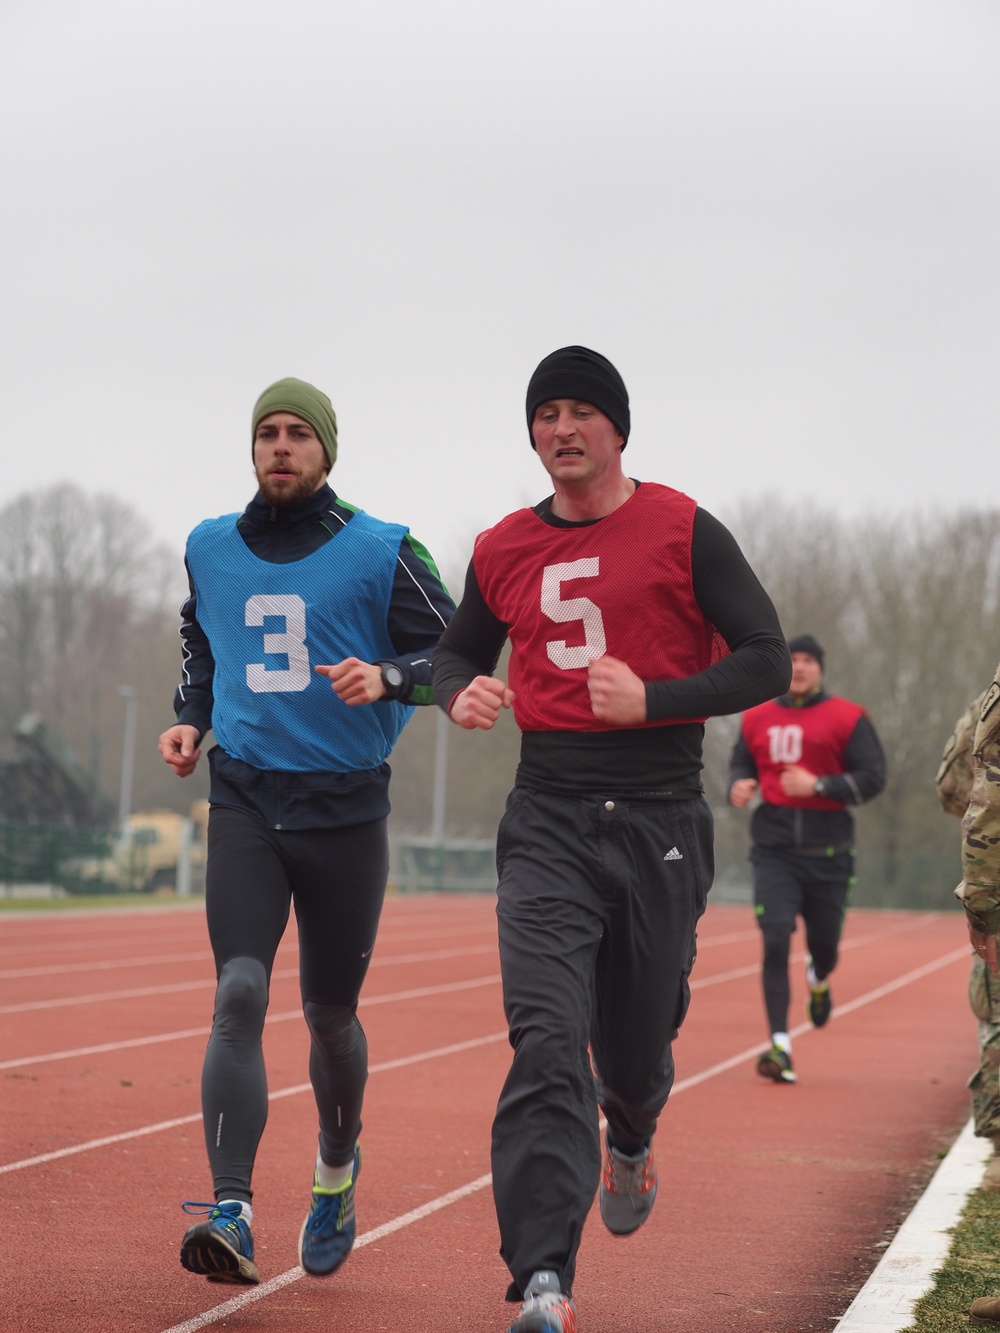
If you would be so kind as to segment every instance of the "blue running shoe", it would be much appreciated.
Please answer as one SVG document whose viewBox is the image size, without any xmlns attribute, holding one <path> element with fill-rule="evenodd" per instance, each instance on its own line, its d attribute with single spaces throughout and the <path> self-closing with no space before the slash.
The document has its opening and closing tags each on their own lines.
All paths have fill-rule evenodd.
<svg viewBox="0 0 1000 1333">
<path fill-rule="evenodd" d="M 343 1264 L 352 1249 L 356 1234 L 355 1189 L 361 1165 L 361 1149 L 356 1146 L 351 1177 L 347 1184 L 334 1191 L 319 1186 L 314 1177 L 311 1207 L 302 1227 L 299 1240 L 299 1261 L 306 1274 L 319 1277 L 331 1275 Z"/>
<path fill-rule="evenodd" d="M 259 1274 L 254 1262 L 254 1242 L 250 1227 L 241 1215 L 241 1204 L 230 1201 L 220 1205 L 216 1204 L 186 1202 L 182 1205 L 184 1212 L 207 1214 L 207 1220 L 190 1227 L 182 1240 L 180 1258 L 183 1267 L 192 1272 L 206 1276 L 209 1281 L 224 1283 L 259 1284 Z"/>
</svg>

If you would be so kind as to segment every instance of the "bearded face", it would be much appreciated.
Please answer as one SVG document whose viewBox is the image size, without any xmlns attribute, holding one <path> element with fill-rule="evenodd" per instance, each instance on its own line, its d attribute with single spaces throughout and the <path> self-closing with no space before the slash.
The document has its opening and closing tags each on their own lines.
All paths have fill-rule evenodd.
<svg viewBox="0 0 1000 1333">
<path fill-rule="evenodd" d="M 303 419 L 285 411 L 266 416 L 259 422 L 255 432 L 253 457 L 255 473 L 262 498 L 272 507 L 286 507 L 298 504 L 316 492 L 325 482 L 329 469 L 327 455 L 313 427 Z"/>
</svg>

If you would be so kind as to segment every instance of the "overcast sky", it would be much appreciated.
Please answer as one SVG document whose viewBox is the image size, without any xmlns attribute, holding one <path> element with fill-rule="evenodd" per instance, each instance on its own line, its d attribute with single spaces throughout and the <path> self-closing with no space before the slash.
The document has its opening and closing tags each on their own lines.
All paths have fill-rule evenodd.
<svg viewBox="0 0 1000 1333">
<path fill-rule="evenodd" d="M 129 501 L 180 555 L 187 531 L 203 517 L 241 509 L 253 494 L 248 417 L 257 394 L 276 377 L 297 374 L 329 392 L 338 415 L 341 453 L 330 481 L 342 496 L 384 518 L 407 523 L 444 565 L 464 564 L 474 532 L 550 490 L 527 438 L 523 394 L 534 365 L 555 347 L 580 342 L 606 353 L 623 373 L 633 404 L 629 473 L 683 488 L 716 514 L 766 492 L 851 513 L 997 505 L 1000 348 L 1000 8 L 996 0 L 506 0 L 502 5 L 466 0 L 280 0 L 0 0 L 0 180 L 2 186 L 0 402 L 7 437 L 0 501 L 64 480 Z"/>
</svg>

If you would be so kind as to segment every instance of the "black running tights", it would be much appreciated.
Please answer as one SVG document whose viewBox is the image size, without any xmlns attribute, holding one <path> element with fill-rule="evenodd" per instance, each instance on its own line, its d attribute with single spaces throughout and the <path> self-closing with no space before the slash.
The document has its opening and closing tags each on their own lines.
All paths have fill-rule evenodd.
<svg viewBox="0 0 1000 1333">
<path fill-rule="evenodd" d="M 385 819 L 347 828 L 298 831 L 271 830 L 243 811 L 216 806 L 209 819 L 206 909 L 218 980 L 213 1022 L 202 1073 L 202 1100 L 205 1134 L 216 1197 L 250 1200 L 253 1164 L 267 1117 L 267 1086 L 261 1042 L 274 958 L 294 900 L 298 932 L 301 1000 L 311 1039 L 309 1071 L 318 1110 L 320 1155 L 332 1167 L 350 1163 L 361 1126 L 361 1111 L 367 1072 L 367 1043 L 355 1011 L 373 948 L 388 875 L 388 850 Z"/>
</svg>

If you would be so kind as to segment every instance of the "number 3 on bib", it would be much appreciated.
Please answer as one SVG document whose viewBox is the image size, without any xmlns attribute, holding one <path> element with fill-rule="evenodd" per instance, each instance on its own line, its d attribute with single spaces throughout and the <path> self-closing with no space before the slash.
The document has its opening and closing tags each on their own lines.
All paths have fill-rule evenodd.
<svg viewBox="0 0 1000 1333">
<path fill-rule="evenodd" d="M 549 659 L 560 669 L 571 669 L 583 667 L 606 653 L 606 637 L 601 611 L 595 603 L 586 597 L 561 598 L 561 585 L 568 580 L 597 577 L 599 573 L 599 557 L 593 557 L 546 566 L 543 572 L 541 595 L 541 610 L 551 620 L 560 623 L 583 622 L 585 642 L 578 646 L 570 646 L 565 639 L 549 641 L 546 646 Z"/>
<path fill-rule="evenodd" d="M 246 681 L 250 690 L 256 693 L 299 692 L 307 688 L 311 680 L 306 635 L 306 606 L 302 598 L 295 594 L 260 594 L 249 597 L 245 609 L 245 624 L 249 627 L 264 627 L 265 617 L 281 617 L 286 628 L 281 632 L 264 632 L 263 637 L 264 653 L 287 656 L 288 668 L 270 668 L 263 662 L 249 663 L 246 668 Z"/>
</svg>

